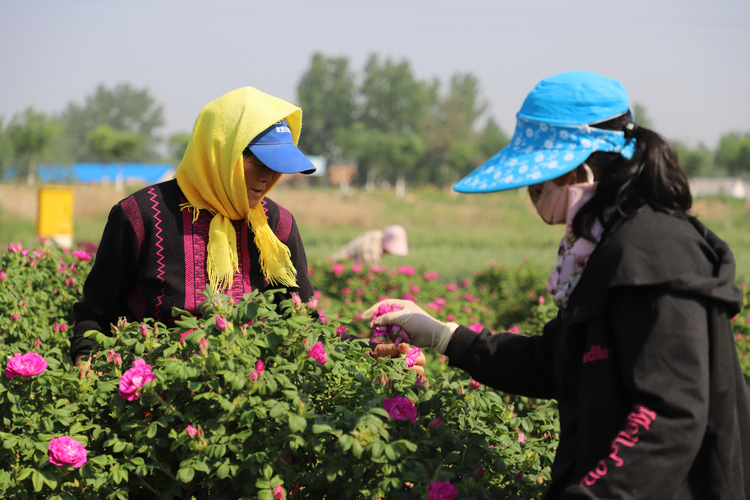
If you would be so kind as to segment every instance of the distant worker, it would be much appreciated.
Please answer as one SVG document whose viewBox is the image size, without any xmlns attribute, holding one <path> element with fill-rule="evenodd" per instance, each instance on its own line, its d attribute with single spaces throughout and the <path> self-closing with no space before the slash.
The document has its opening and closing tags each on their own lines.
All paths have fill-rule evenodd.
<svg viewBox="0 0 750 500">
<path fill-rule="evenodd" d="M 360 261 L 370 265 L 381 265 L 385 253 L 401 256 L 405 256 L 409 254 L 406 231 L 400 224 L 386 226 L 383 230 L 377 229 L 368 231 L 358 236 L 349 242 L 338 251 L 328 258 L 335 260 L 345 260 Z"/>
</svg>

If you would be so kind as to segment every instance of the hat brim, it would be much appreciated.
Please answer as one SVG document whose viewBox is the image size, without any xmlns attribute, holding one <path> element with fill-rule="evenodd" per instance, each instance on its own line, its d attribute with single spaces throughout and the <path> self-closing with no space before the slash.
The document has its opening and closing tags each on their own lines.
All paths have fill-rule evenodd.
<svg viewBox="0 0 750 500">
<path fill-rule="evenodd" d="M 508 146 L 499 152 L 467 176 L 462 179 L 453 186 L 454 190 L 463 193 L 489 193 L 523 187 L 539 183 L 556 178 L 573 170 L 587 159 L 594 149 L 557 150 L 551 149 L 521 149 Z"/>
<path fill-rule="evenodd" d="M 277 144 L 267 145 L 263 144 L 257 145 L 248 146 L 252 153 L 265 165 L 272 170 L 284 174 L 298 173 L 307 174 L 311 174 L 316 171 L 316 167 L 310 161 L 297 147 L 292 144 Z"/>
</svg>

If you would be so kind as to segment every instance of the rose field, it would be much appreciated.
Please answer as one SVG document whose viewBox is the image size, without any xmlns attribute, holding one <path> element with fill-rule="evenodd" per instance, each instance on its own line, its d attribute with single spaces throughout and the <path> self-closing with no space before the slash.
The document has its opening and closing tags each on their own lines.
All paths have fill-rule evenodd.
<svg viewBox="0 0 750 500">
<path fill-rule="evenodd" d="M 456 283 L 444 280 L 437 271 L 406 266 L 366 267 L 358 264 L 317 261 L 309 269 L 316 296 L 309 304 L 287 301 L 277 307 L 264 295 L 251 294 L 235 305 L 220 295 L 207 296 L 200 318 L 174 309 L 181 318 L 173 328 L 151 321 L 113 325 L 110 336 L 92 333 L 101 349 L 94 355 L 90 372 L 72 368 L 68 354 L 72 304 L 78 299 L 92 256 L 83 251 L 65 252 L 55 248 L 27 248 L 11 243 L 0 259 L 0 359 L 6 372 L 0 379 L 2 422 L 0 458 L 0 497 L 5 498 L 85 499 L 90 498 L 369 498 L 539 498 L 543 494 L 558 440 L 555 404 L 506 395 L 475 383 L 463 372 L 451 370 L 436 352 L 427 352 L 426 380 L 407 368 L 411 356 L 373 359 L 366 343 L 340 341 L 342 331 L 370 336 L 369 328 L 357 317 L 362 310 L 384 296 L 412 299 L 440 319 L 534 336 L 556 310 L 544 291 L 545 273 L 529 264 L 512 267 L 488 266 Z M 745 374 L 750 376 L 748 312 L 746 308 L 734 323 Z M 309 320 L 311 308 L 316 308 L 324 321 Z"/>
</svg>

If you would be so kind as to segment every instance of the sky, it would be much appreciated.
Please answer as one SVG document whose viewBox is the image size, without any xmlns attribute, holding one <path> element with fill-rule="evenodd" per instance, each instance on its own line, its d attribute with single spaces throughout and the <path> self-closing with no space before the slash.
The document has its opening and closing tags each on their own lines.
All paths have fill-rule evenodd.
<svg viewBox="0 0 750 500">
<path fill-rule="evenodd" d="M 205 104 L 231 90 L 248 85 L 297 104 L 296 88 L 314 53 L 347 57 L 359 75 L 369 54 L 409 61 L 417 78 L 447 81 L 453 73 L 472 73 L 478 77 L 491 114 L 509 134 L 526 94 L 543 78 L 568 70 L 591 70 L 622 81 L 633 103 L 644 105 L 656 130 L 671 139 L 715 148 L 721 135 L 733 131 L 750 134 L 750 0 L 633 0 L 626 2 L 583 0 L 554 1 L 458 0 L 265 0 L 0 0 L 0 116 L 6 120 L 30 106 L 47 113 L 61 113 L 71 101 L 81 103 L 100 83 L 110 87 L 123 82 L 148 91 L 164 109 L 166 124 L 158 133 L 190 132 L 195 117 Z"/>
</svg>

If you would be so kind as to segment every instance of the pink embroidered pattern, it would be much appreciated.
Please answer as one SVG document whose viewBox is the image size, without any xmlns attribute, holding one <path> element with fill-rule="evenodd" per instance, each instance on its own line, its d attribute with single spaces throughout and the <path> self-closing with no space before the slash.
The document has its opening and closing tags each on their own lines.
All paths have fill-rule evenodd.
<svg viewBox="0 0 750 500">
<path fill-rule="evenodd" d="M 603 348 L 599 345 L 593 345 L 588 352 L 584 353 L 582 363 L 586 363 L 599 360 L 608 359 L 611 354 L 611 349 Z"/>
<path fill-rule="evenodd" d="M 138 242 L 139 250 L 143 251 L 144 238 L 145 232 L 141 213 L 136 201 L 133 197 L 129 197 L 121 202 L 121 206 L 134 231 Z"/>
<path fill-rule="evenodd" d="M 290 212 L 279 205 L 277 205 L 279 209 L 280 213 L 280 217 L 278 222 L 276 226 L 275 232 L 278 238 L 282 243 L 286 244 L 290 236 L 292 228 L 292 215 Z"/>
<path fill-rule="evenodd" d="M 158 208 L 159 203 L 156 199 L 157 195 L 153 186 L 149 190 L 153 204 L 152 207 L 154 211 L 154 215 L 153 216 L 156 221 L 154 226 L 156 230 L 155 237 L 156 238 L 155 245 L 158 249 L 156 253 L 158 257 L 158 268 L 157 277 L 163 284 L 161 291 L 154 308 L 154 317 L 161 320 L 160 315 L 159 306 L 161 305 L 167 285 L 163 277 L 164 275 L 164 250 L 162 243 L 163 239 L 161 235 L 162 230 L 160 226 L 161 222 L 162 222 L 160 216 L 161 212 Z"/>
<path fill-rule="evenodd" d="M 615 467 L 620 467 L 624 465 L 623 459 L 618 456 L 620 445 L 632 448 L 639 440 L 637 434 L 641 427 L 646 430 L 649 430 L 651 424 L 657 415 L 655 412 L 641 405 L 636 405 L 633 411 L 627 417 L 628 423 L 624 431 L 621 431 L 613 441 L 611 447 L 611 451 L 607 458 L 613 459 Z M 590 471 L 579 484 L 579 486 L 592 486 L 597 480 L 606 475 L 608 471 L 605 459 L 602 459 L 594 470 Z"/>
<path fill-rule="evenodd" d="M 185 258 L 185 304 L 184 309 L 191 312 L 196 311 L 196 306 L 195 301 L 196 297 L 195 288 L 195 271 L 193 245 L 193 233 L 192 214 L 189 209 L 182 210 L 183 224 L 183 243 Z M 185 203 L 185 199 L 181 197 L 180 202 Z"/>
</svg>

